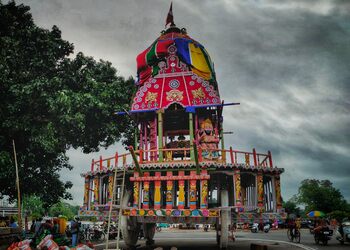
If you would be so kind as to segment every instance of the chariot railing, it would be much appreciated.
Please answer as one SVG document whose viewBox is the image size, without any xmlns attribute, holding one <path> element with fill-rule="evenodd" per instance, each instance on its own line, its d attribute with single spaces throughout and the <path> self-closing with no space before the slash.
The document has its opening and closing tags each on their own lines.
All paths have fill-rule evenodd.
<svg viewBox="0 0 350 250">
<path fill-rule="evenodd" d="M 257 153 L 255 149 L 250 152 L 247 151 L 235 150 L 231 147 L 228 149 L 202 149 L 198 146 L 198 163 L 215 162 L 223 164 L 244 165 L 252 167 L 267 168 L 273 168 L 272 154 L 269 150 L 267 153 Z M 143 164 L 172 163 L 186 163 L 190 164 L 196 162 L 191 157 L 191 151 L 194 152 L 194 147 L 188 147 L 186 148 L 172 148 L 154 149 L 144 150 L 142 149 L 134 151 L 138 164 L 142 167 Z M 91 172 L 95 171 L 113 168 L 117 166 L 118 168 L 131 166 L 134 162 L 131 152 L 128 152 L 120 155 L 117 153 L 113 156 L 105 158 L 101 157 L 95 161 L 93 158 L 91 165 Z M 203 151 L 210 155 L 217 155 L 214 157 L 206 158 Z"/>
</svg>

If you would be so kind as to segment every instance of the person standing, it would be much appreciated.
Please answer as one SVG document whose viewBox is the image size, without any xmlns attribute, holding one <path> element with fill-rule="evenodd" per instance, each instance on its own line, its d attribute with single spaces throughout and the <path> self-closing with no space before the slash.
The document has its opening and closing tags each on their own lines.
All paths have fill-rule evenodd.
<svg viewBox="0 0 350 250">
<path fill-rule="evenodd" d="M 76 246 L 78 242 L 79 230 L 80 225 L 79 221 L 79 217 L 75 217 L 73 221 L 71 223 L 72 242 L 72 247 L 75 247 Z"/>
<path fill-rule="evenodd" d="M 11 218 L 10 221 L 10 227 L 13 228 L 17 228 L 18 226 L 19 225 L 15 222 L 14 218 Z"/>
<path fill-rule="evenodd" d="M 34 230 L 34 234 L 35 236 L 39 236 L 41 233 L 42 225 L 41 220 L 42 222 L 42 218 L 41 217 L 37 219 L 35 223 Z"/>
</svg>

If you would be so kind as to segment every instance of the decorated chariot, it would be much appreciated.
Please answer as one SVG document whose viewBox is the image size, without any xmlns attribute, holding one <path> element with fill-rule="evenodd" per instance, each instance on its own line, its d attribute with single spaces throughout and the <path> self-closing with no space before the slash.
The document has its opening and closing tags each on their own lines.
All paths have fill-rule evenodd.
<svg viewBox="0 0 350 250">
<path fill-rule="evenodd" d="M 180 29 L 171 21 L 170 26 L 145 50 L 137 56 L 137 66 L 138 74 L 137 91 L 132 100 L 130 111 L 117 113 L 131 116 L 135 123 L 135 144 L 129 147 L 129 152 L 122 154 L 117 153 L 113 156 L 92 161 L 90 170 L 82 175 L 85 179 L 85 189 L 84 202 L 79 212 L 82 217 L 94 217 L 100 220 L 118 220 L 125 244 L 131 247 L 136 245 L 141 226 L 148 243 L 152 245 L 156 223 L 187 224 L 216 224 L 217 240 L 221 249 L 227 247 L 229 236 L 229 227 L 235 223 L 274 220 L 283 218 L 280 183 L 280 175 L 284 169 L 274 167 L 271 152 L 259 153 L 254 149 L 250 152 L 239 151 L 231 147 L 224 147 L 223 108 L 238 103 L 225 103 L 221 100 L 212 61 L 204 46 L 190 37 L 184 28 Z"/>
</svg>

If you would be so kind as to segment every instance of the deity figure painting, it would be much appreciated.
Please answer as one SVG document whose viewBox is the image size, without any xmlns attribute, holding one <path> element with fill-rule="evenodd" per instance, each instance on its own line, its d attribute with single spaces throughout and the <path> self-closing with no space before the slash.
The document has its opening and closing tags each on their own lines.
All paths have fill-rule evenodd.
<svg viewBox="0 0 350 250">
<path fill-rule="evenodd" d="M 216 159 L 220 156 L 217 150 L 218 148 L 219 139 L 217 135 L 215 133 L 213 125 L 211 120 L 209 119 L 205 119 L 205 120 L 201 122 L 200 129 L 198 132 L 198 140 L 200 144 L 200 146 L 202 150 L 202 154 L 203 158 L 208 159 Z"/>
</svg>

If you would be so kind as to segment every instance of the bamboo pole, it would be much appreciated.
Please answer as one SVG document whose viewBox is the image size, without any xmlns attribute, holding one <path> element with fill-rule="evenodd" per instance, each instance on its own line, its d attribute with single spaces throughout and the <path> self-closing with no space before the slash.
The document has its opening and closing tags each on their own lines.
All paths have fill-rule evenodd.
<svg viewBox="0 0 350 250">
<path fill-rule="evenodd" d="M 15 162 L 16 176 L 16 185 L 17 189 L 18 203 L 18 224 L 21 229 L 22 227 L 21 210 L 21 206 L 20 189 L 19 181 L 18 166 L 16 153 L 15 142 L 16 141 L 12 140 L 13 144 L 14 158 Z"/>
</svg>

